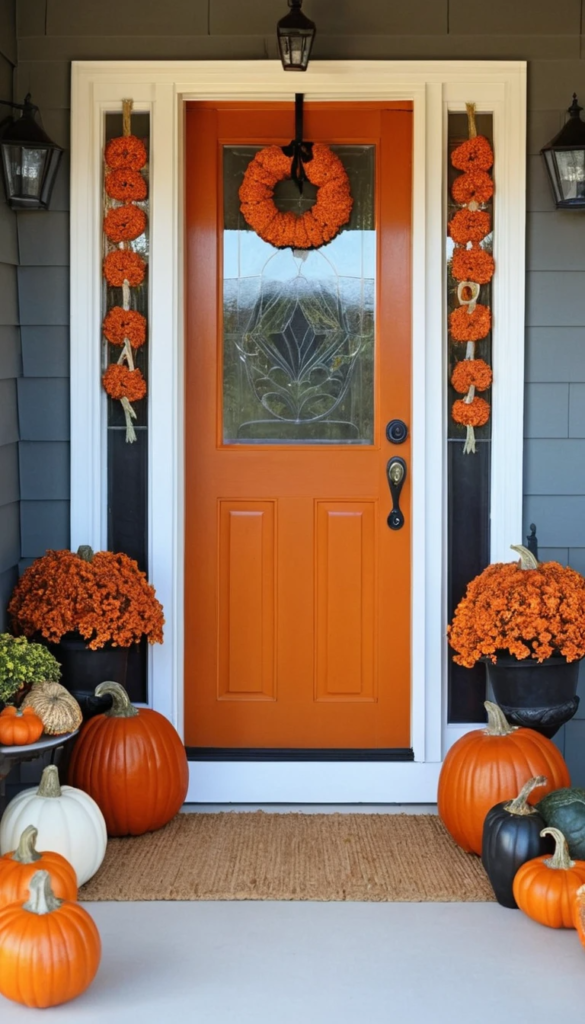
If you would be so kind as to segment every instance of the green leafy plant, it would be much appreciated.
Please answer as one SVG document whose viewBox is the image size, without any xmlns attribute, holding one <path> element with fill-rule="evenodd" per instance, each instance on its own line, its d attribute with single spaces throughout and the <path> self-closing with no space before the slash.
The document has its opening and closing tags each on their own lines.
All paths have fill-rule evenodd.
<svg viewBox="0 0 585 1024">
<path fill-rule="evenodd" d="M 48 680 L 57 682 L 61 675 L 60 665 L 51 653 L 42 644 L 31 642 L 25 637 L 16 637 L 3 632 L 0 636 L 0 701 L 8 703 L 25 684 Z"/>
</svg>

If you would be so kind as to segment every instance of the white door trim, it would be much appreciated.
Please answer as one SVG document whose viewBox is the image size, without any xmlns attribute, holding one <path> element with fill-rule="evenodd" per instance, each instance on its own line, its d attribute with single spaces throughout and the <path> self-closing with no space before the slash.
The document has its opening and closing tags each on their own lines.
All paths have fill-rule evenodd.
<svg viewBox="0 0 585 1024">
<path fill-rule="evenodd" d="M 496 159 L 495 255 L 497 266 L 493 306 L 495 330 L 492 471 L 492 560 L 508 560 L 510 543 L 521 538 L 523 402 L 526 62 L 465 62 L 332 61 L 312 62 L 301 83 L 307 100 L 412 100 L 414 105 L 413 216 L 413 384 L 412 436 L 413 540 L 412 744 L 415 763 L 253 764 L 207 762 L 192 764 L 189 799 L 213 802 L 266 802 L 270 800 L 303 802 L 434 801 L 438 769 L 453 732 L 445 723 L 445 586 L 446 346 L 445 323 L 445 191 L 447 113 L 475 100 L 479 111 L 493 112 Z M 132 97 L 135 109 L 151 113 L 152 151 L 150 182 L 150 318 L 149 575 L 166 610 L 165 644 L 150 651 L 150 703 L 183 731 L 183 411 L 182 236 L 184 103 L 188 100 L 290 100 L 297 86 L 276 61 L 74 62 L 72 70 L 71 265 L 71 545 L 106 546 L 105 400 L 100 385 L 101 355 L 101 161 L 104 112 L 120 109 L 123 98 Z"/>
</svg>

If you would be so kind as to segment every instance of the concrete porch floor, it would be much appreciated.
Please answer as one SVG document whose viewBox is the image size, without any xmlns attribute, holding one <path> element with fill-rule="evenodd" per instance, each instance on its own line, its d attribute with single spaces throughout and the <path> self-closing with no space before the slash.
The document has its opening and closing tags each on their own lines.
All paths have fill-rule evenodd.
<svg viewBox="0 0 585 1024">
<path fill-rule="evenodd" d="M 407 1024 L 490 1024 L 494 1021 L 539 1024 L 574 1015 L 582 1001 L 585 955 L 574 931 L 555 931 L 536 925 L 518 911 L 508 911 L 495 904 L 313 903 L 233 902 L 153 903 L 92 903 L 86 905 L 98 925 L 103 941 L 103 961 L 93 986 L 78 1001 L 44 1012 L 43 1021 L 124 1024 L 130 1019 L 146 1024 L 181 1018 L 201 1024 L 379 1024 L 395 1020 Z M 0 999 L 1 1024 L 17 1024 L 39 1018 L 35 1012 Z M 351 810 L 423 812 L 423 807 L 345 808 Z M 341 808 L 302 807 L 306 812 Z M 221 808 L 189 807 L 194 812 Z"/>
</svg>

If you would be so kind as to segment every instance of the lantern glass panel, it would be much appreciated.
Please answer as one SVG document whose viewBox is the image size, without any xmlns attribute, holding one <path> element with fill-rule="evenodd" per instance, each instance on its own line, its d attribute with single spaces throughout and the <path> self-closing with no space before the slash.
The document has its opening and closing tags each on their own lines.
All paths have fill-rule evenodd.
<svg viewBox="0 0 585 1024">
<path fill-rule="evenodd" d="M 556 150 L 555 154 L 563 200 L 585 200 L 585 150 L 574 150 L 560 151 Z"/>
<path fill-rule="evenodd" d="M 291 33 L 279 37 L 283 64 L 292 69 L 305 70 L 308 64 L 312 38 L 310 33 Z"/>
</svg>

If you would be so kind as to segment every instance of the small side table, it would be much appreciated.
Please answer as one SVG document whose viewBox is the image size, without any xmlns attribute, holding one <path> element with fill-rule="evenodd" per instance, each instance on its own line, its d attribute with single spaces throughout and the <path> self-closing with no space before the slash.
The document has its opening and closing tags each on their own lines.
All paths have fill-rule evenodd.
<svg viewBox="0 0 585 1024">
<path fill-rule="evenodd" d="M 0 815 L 3 811 L 5 804 L 5 796 L 4 781 L 13 767 L 25 761 L 32 761 L 38 758 L 48 751 L 52 751 L 51 760 L 54 764 L 54 759 L 59 749 L 76 736 L 79 730 L 58 736 L 44 736 L 34 743 L 29 745 L 15 746 L 0 746 Z"/>
</svg>

